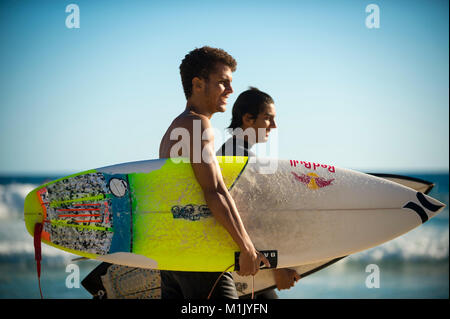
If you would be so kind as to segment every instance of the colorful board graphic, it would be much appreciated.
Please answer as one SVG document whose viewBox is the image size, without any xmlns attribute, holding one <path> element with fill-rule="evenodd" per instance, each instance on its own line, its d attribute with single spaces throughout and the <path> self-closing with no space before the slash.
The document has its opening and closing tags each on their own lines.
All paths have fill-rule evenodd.
<svg viewBox="0 0 450 319">
<path fill-rule="evenodd" d="M 225 230 L 216 223 L 204 201 L 199 185 L 195 181 L 190 164 L 176 162 L 163 159 L 164 165 L 154 171 L 151 167 L 144 172 L 124 174 L 110 174 L 96 170 L 92 170 L 69 176 L 46 184 L 32 191 L 25 200 L 25 218 L 28 231 L 33 235 L 35 222 L 43 222 L 42 242 L 78 255 L 95 259 L 99 256 L 117 253 L 132 253 L 145 256 L 151 256 L 158 260 L 159 265 L 177 263 L 176 257 L 167 253 L 171 248 L 171 241 L 163 241 L 168 228 L 172 231 L 171 239 L 186 237 L 186 233 L 207 229 L 211 232 L 211 240 L 218 240 L 217 245 L 228 243 L 228 251 L 221 249 L 222 253 L 217 255 L 218 259 L 212 260 L 198 255 L 198 251 L 192 249 L 192 257 L 213 267 L 227 261 L 230 265 L 234 260 L 234 254 L 237 248 Z M 224 180 L 227 186 L 231 186 L 245 166 L 247 158 L 237 161 L 232 161 L 223 167 Z M 149 238 L 159 238 L 149 242 Z"/>
</svg>

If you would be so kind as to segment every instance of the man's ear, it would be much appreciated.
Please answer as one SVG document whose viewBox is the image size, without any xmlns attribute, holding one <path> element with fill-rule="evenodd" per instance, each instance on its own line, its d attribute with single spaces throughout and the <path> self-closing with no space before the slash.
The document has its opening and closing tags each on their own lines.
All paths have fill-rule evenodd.
<svg viewBox="0 0 450 319">
<path fill-rule="evenodd" d="M 192 87 L 193 91 L 196 90 L 202 90 L 204 85 L 204 80 L 198 77 L 194 77 L 192 80 Z"/>
<path fill-rule="evenodd" d="M 255 121 L 255 120 L 251 114 L 249 113 L 245 113 L 242 118 L 242 120 L 244 127 L 249 127 L 253 125 Z"/>
</svg>

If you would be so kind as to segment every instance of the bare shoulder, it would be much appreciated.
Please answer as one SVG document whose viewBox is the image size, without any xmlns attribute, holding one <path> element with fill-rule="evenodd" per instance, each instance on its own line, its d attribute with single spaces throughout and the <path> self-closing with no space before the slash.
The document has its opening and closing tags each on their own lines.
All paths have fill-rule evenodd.
<svg viewBox="0 0 450 319">
<path fill-rule="evenodd" d="M 211 128 L 210 120 L 206 116 L 192 112 L 184 112 L 173 120 L 163 137 L 160 144 L 159 154 L 160 158 L 166 158 L 170 157 L 170 149 L 176 144 L 180 142 L 187 148 L 191 149 L 194 142 L 192 139 L 199 138 L 200 143 L 203 142 L 202 137 L 205 130 Z M 210 141 L 209 133 L 204 135 L 206 141 Z M 198 136 L 196 132 L 200 133 Z"/>
<path fill-rule="evenodd" d="M 200 125 L 201 129 L 203 130 L 212 126 L 211 125 L 209 118 L 201 114 L 196 113 L 192 112 L 188 112 L 190 113 L 186 113 L 182 114 L 175 119 L 172 124 L 171 127 L 175 128 L 176 127 L 181 127 L 185 128 L 189 130 L 193 129 L 194 125 Z"/>
</svg>

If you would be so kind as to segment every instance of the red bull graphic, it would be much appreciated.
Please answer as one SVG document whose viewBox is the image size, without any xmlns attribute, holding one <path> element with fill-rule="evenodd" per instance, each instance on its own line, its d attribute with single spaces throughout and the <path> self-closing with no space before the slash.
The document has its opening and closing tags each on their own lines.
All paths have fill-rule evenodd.
<svg viewBox="0 0 450 319">
<path fill-rule="evenodd" d="M 311 173 L 298 175 L 296 173 L 292 172 L 291 172 L 294 176 L 296 180 L 308 186 L 309 189 L 315 190 L 332 185 L 332 182 L 336 179 L 332 179 L 328 180 L 321 177 L 315 173 Z"/>
<path fill-rule="evenodd" d="M 328 171 L 332 173 L 335 173 L 335 167 L 330 165 L 321 164 L 295 160 L 290 160 L 290 163 L 291 167 L 297 167 L 297 165 L 304 165 L 305 168 L 315 170 L 320 167 L 323 168 L 328 168 Z"/>
</svg>

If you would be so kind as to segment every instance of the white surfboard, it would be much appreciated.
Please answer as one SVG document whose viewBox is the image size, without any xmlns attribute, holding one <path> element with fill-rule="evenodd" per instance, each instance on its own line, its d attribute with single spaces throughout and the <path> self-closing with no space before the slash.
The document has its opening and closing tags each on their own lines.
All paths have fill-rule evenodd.
<svg viewBox="0 0 450 319">
<path fill-rule="evenodd" d="M 236 287 L 240 296 L 251 296 L 253 290 L 255 293 L 270 289 L 276 288 L 276 284 L 273 270 L 269 269 L 265 269 L 258 272 L 253 281 L 252 277 L 244 276 L 240 276 L 235 272 L 232 274 L 235 281 Z M 369 173 L 369 174 L 404 186 L 412 189 L 417 192 L 422 192 L 427 194 L 434 188 L 434 183 L 417 178 L 395 174 L 377 173 Z M 313 274 L 330 266 L 348 256 L 344 256 L 337 258 L 326 260 L 320 262 L 293 267 L 289 268 L 294 270 L 303 278 Z"/>
<path fill-rule="evenodd" d="M 249 163 L 230 192 L 235 201 L 245 226 L 257 249 L 263 250 L 277 247 L 278 258 L 277 266 L 285 268 L 320 262 L 344 256 L 374 247 L 399 236 L 417 227 L 443 210 L 445 205 L 436 200 L 413 189 L 379 177 L 323 164 L 292 160 L 266 164 L 256 159 L 254 163 Z M 268 167 L 276 164 L 277 168 L 274 174 L 264 174 Z"/>
</svg>

